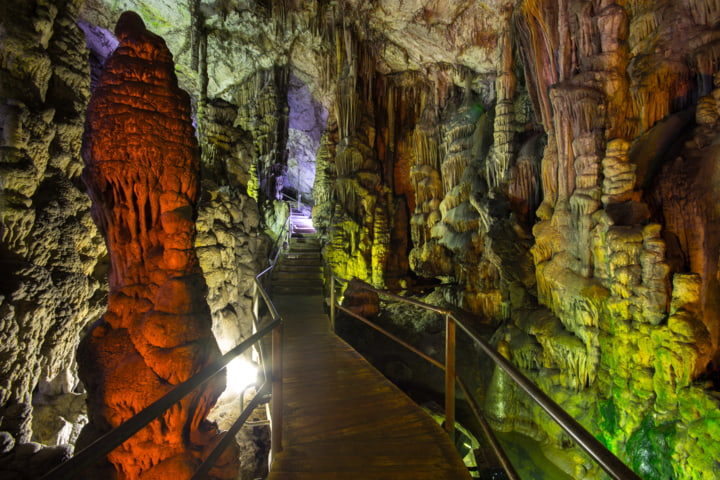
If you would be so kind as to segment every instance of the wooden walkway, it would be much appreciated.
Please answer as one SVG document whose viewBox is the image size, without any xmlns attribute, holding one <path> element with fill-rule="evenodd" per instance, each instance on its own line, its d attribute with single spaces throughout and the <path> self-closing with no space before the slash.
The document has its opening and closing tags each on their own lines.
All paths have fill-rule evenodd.
<svg viewBox="0 0 720 480">
<path fill-rule="evenodd" d="M 274 460 L 268 480 L 416 480 L 471 479 L 469 473 L 446 434 L 434 420 L 339 337 L 329 332 L 328 316 L 322 311 L 322 296 L 283 295 L 272 297 L 285 321 L 284 338 L 284 413 L 283 450 Z"/>
</svg>

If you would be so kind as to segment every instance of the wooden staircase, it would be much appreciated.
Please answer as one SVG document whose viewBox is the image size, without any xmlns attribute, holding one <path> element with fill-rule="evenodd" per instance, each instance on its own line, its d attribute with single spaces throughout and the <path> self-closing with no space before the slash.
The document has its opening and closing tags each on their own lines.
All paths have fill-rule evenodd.
<svg viewBox="0 0 720 480">
<path fill-rule="evenodd" d="M 319 295 L 323 293 L 323 267 L 320 240 L 313 226 L 309 216 L 298 210 L 292 209 L 290 218 L 291 236 L 288 250 L 282 254 L 272 274 L 272 292 L 279 295 L 292 294 Z"/>
<path fill-rule="evenodd" d="M 345 342 L 330 331 L 329 319 L 324 310 L 323 275 L 320 241 L 307 215 L 293 210 L 291 217 L 292 234 L 288 250 L 281 255 L 272 277 L 271 295 L 284 321 L 283 334 L 283 449 L 273 461 L 268 480 L 472 480 L 450 439 L 435 421 Z"/>
</svg>

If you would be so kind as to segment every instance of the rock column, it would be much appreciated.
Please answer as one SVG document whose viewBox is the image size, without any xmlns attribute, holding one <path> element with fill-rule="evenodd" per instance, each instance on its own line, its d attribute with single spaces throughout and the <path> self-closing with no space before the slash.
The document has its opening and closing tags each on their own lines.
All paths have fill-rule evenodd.
<svg viewBox="0 0 720 480">
<path fill-rule="evenodd" d="M 121 44 L 107 62 L 89 106 L 83 150 L 86 166 L 83 176 L 93 201 L 92 214 L 106 239 L 111 261 L 107 312 L 83 340 L 79 352 L 80 374 L 88 391 L 89 428 L 84 432 L 84 441 L 122 423 L 193 375 L 220 354 L 211 330 L 210 312 L 205 299 L 207 289 L 194 248 L 194 218 L 198 191 L 199 153 L 190 116 L 189 96 L 177 87 L 172 57 L 163 40 L 147 30 L 138 15 L 128 11 L 121 16 L 115 31 Z M 121 479 L 190 478 L 202 458 L 204 449 L 218 433 L 204 418 L 225 386 L 222 376 L 188 396 L 107 456 Z"/>
</svg>

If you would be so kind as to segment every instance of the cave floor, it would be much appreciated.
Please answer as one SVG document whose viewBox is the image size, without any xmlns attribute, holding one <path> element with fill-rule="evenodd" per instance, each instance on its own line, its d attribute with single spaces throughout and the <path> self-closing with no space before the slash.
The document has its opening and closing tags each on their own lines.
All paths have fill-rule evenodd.
<svg viewBox="0 0 720 480">
<path fill-rule="evenodd" d="M 450 440 L 440 426 L 404 393 L 388 380 L 348 344 L 330 331 L 328 317 L 323 310 L 323 297 L 319 295 L 277 295 L 274 301 L 285 322 L 284 333 L 284 410 L 283 449 L 273 461 L 268 480 L 382 479 L 405 480 L 470 479 L 470 475 Z"/>
</svg>

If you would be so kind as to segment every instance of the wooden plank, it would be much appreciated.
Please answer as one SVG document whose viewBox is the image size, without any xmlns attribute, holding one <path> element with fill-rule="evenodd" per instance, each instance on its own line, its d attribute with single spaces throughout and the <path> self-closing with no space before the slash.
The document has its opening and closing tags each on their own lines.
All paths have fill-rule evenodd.
<svg viewBox="0 0 720 480">
<path fill-rule="evenodd" d="M 467 480 L 471 478 L 450 440 L 441 427 L 407 396 L 381 374 L 343 340 L 328 331 L 328 318 L 322 311 L 322 297 L 300 296 L 278 296 L 273 299 L 285 321 L 284 358 L 284 450 L 274 460 L 268 480 L 328 480 L 332 479 L 355 480 Z"/>
</svg>

